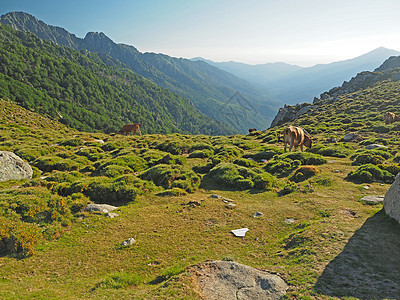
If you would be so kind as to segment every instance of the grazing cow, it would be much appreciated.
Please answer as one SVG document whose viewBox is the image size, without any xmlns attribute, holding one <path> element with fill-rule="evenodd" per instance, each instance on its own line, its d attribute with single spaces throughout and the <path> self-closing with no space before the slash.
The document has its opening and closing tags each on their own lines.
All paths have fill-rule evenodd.
<svg viewBox="0 0 400 300">
<path fill-rule="evenodd" d="M 255 131 L 257 131 L 257 129 L 255 128 L 251 128 L 247 131 L 249 131 L 249 133 L 251 133 Z"/>
<path fill-rule="evenodd" d="M 290 126 L 285 129 L 283 133 L 284 139 L 284 150 L 286 153 L 287 145 L 288 143 L 289 145 L 289 151 L 292 151 L 293 146 L 296 149 L 299 145 L 302 152 L 303 150 L 303 145 L 307 147 L 307 148 L 311 148 L 312 144 L 312 139 L 309 135 L 305 133 L 303 129 L 299 127 Z"/>
<path fill-rule="evenodd" d="M 393 123 L 396 122 L 400 121 L 400 117 L 391 112 L 386 112 L 384 116 L 385 124 L 388 125 Z"/>
<path fill-rule="evenodd" d="M 125 124 L 119 132 L 120 134 L 127 135 L 132 132 L 133 132 L 135 135 L 137 131 L 142 137 L 142 134 L 139 127 L 139 124 L 135 123 L 131 124 Z"/>
</svg>

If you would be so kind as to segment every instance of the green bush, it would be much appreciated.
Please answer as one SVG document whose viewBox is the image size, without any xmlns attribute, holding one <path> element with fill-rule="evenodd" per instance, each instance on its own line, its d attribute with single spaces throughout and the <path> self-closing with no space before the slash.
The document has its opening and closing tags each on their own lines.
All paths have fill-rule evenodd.
<svg viewBox="0 0 400 300">
<path fill-rule="evenodd" d="M 357 166 L 365 164 L 372 164 L 376 165 L 381 164 L 384 162 L 384 158 L 381 156 L 363 152 L 364 153 L 360 153 L 354 156 L 354 160 L 352 164 L 353 165 Z"/>
<path fill-rule="evenodd" d="M 191 146 L 189 151 L 190 153 L 197 150 L 210 150 L 212 152 L 214 151 L 214 147 L 212 145 L 204 143 L 196 143 Z"/>
<path fill-rule="evenodd" d="M 378 165 L 377 165 L 380 169 L 385 170 L 394 175 L 397 175 L 400 171 L 400 166 L 397 164 L 380 164 Z"/>
<path fill-rule="evenodd" d="M 350 150 L 342 146 L 338 146 L 334 145 L 336 146 L 331 146 L 327 147 L 321 146 L 319 147 L 317 146 L 310 150 L 310 152 L 325 156 L 338 157 L 342 158 L 346 157 L 350 154 Z"/>
<path fill-rule="evenodd" d="M 253 167 L 259 165 L 254 160 L 242 158 L 237 158 L 239 159 L 236 159 L 233 163 L 240 166 L 247 167 Z"/>
<path fill-rule="evenodd" d="M 299 189 L 297 185 L 293 183 L 289 183 L 285 185 L 283 189 L 278 192 L 278 196 L 282 196 L 286 195 L 299 191 Z"/>
<path fill-rule="evenodd" d="M 191 170 L 184 170 L 181 166 L 175 165 L 170 165 L 160 164 L 162 165 L 157 165 L 147 170 L 139 176 L 141 179 L 151 181 L 155 183 L 156 185 L 164 187 L 165 189 L 169 189 L 173 186 L 173 182 L 177 180 L 181 180 L 179 185 L 183 185 L 182 180 L 187 182 L 186 187 L 187 185 L 187 192 L 191 192 L 200 185 L 200 178 Z"/>
<path fill-rule="evenodd" d="M 273 151 L 263 151 L 261 152 L 260 152 L 252 154 L 247 154 L 243 155 L 243 158 L 250 158 L 256 161 L 266 160 L 270 160 L 274 156 L 280 153 Z"/>
<path fill-rule="evenodd" d="M 133 173 L 132 169 L 126 166 L 117 165 L 109 164 L 110 165 L 105 165 L 100 167 L 100 168 L 93 171 L 91 175 L 96 176 L 104 176 L 112 178 L 115 177 L 125 174 Z"/>
<path fill-rule="evenodd" d="M 13 152 L 17 155 L 23 159 L 27 161 L 33 161 L 36 159 L 45 155 L 48 155 L 50 152 L 48 148 L 48 147 L 25 147 L 23 148 L 18 148 Z"/>
<path fill-rule="evenodd" d="M 178 155 L 167 154 L 153 164 L 162 164 L 177 165 L 175 164 L 181 165 L 185 165 L 186 163 L 186 159 L 184 156 Z"/>
<path fill-rule="evenodd" d="M 168 152 L 175 155 L 179 155 L 184 153 L 188 153 L 188 152 L 191 147 L 189 143 L 178 140 L 179 141 L 166 141 L 156 146 L 156 149 L 158 149 L 165 152 Z"/>
<path fill-rule="evenodd" d="M 84 145 L 84 141 L 78 138 L 74 138 L 74 139 L 65 140 L 60 142 L 60 146 L 67 146 L 76 147 Z"/>
<path fill-rule="evenodd" d="M 40 157 L 36 159 L 33 163 L 34 167 L 35 166 L 45 173 L 50 172 L 54 170 L 65 171 L 69 171 L 78 170 L 82 165 L 70 159 L 64 159 L 57 156 L 43 156 L 45 157 Z"/>
<path fill-rule="evenodd" d="M 66 172 L 59 171 L 54 173 L 52 173 L 44 179 L 47 181 L 56 182 L 60 183 L 65 182 L 69 182 L 71 183 L 77 180 L 78 179 L 83 177 L 83 176 L 80 172 L 76 171 Z"/>
<path fill-rule="evenodd" d="M 76 155 L 87 157 L 90 161 L 97 161 L 101 159 L 103 159 L 107 157 L 107 155 L 101 148 L 97 147 L 86 147 L 81 149 L 76 152 Z"/>
<path fill-rule="evenodd" d="M 284 174 L 289 171 L 293 170 L 293 169 L 298 167 L 302 163 L 298 160 L 292 160 L 287 158 L 279 159 L 279 157 L 277 157 L 277 158 L 270 161 L 265 165 L 264 170 L 272 174 L 276 174 L 279 175 Z"/>
<path fill-rule="evenodd" d="M 265 172 L 254 176 L 253 180 L 254 184 L 254 188 L 260 190 L 266 191 L 267 190 L 271 190 L 276 184 L 276 178 L 270 174 Z"/>
<path fill-rule="evenodd" d="M 206 175 L 208 179 L 212 180 L 213 183 L 219 185 L 226 187 L 233 188 L 241 190 L 251 189 L 254 185 L 251 179 L 251 175 L 256 175 L 250 171 L 243 167 L 239 167 L 231 163 L 221 163 L 216 166 L 210 170 L 210 172 Z"/>
<path fill-rule="evenodd" d="M 276 159 L 282 160 L 286 158 L 289 159 L 294 160 L 298 160 L 304 165 L 318 165 L 325 164 L 327 161 L 324 157 L 318 154 L 316 154 L 308 152 L 303 152 L 297 151 L 299 152 L 289 152 L 279 155 Z"/>
<path fill-rule="evenodd" d="M 137 189 L 123 182 L 118 182 L 96 181 L 89 184 L 88 188 L 83 193 L 88 196 L 90 200 L 96 203 L 119 204 L 124 204 L 135 201 L 137 196 Z"/>
<path fill-rule="evenodd" d="M 392 183 L 395 177 L 393 174 L 385 170 L 381 170 L 378 166 L 371 164 L 367 164 L 360 166 L 357 170 L 353 171 L 352 171 L 347 175 L 346 179 L 357 183 L 370 183 L 374 181 L 382 181 L 388 183 Z"/>
<path fill-rule="evenodd" d="M 197 165 L 192 168 L 193 171 L 199 174 L 205 174 L 209 172 L 215 165 L 213 163 L 209 163 L 205 165 Z"/>
</svg>

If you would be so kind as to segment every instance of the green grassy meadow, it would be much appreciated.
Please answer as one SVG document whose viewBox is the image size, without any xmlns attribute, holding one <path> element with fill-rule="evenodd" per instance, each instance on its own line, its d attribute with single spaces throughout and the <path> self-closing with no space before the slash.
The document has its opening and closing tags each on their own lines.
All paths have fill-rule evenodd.
<svg viewBox="0 0 400 300">
<path fill-rule="evenodd" d="M 190 267 L 206 260 L 231 260 L 280 275 L 290 286 L 286 299 L 329 299 L 333 298 L 356 299 L 395 299 L 399 294 L 400 234 L 399 225 L 384 214 L 382 204 L 370 205 L 359 201 L 364 195 L 384 195 L 398 171 L 397 155 L 399 140 L 393 125 L 385 126 L 377 114 L 362 121 L 362 138 L 348 143 L 340 141 L 348 129 L 334 124 L 328 135 L 337 137 L 338 144 L 327 144 L 328 133 L 313 127 L 314 148 L 303 153 L 283 154 L 283 144 L 277 141 L 282 127 L 247 135 L 217 136 L 172 134 L 166 135 L 123 136 L 112 134 L 80 132 L 24 109 L 8 101 L 1 101 L 0 150 L 13 151 L 33 166 L 34 176 L 31 180 L 2 182 L 0 193 L 0 292 L 3 299 L 202 299 Z M 116 205 L 119 217 L 109 218 L 104 214 L 83 212 L 84 205 L 97 202 Z M 382 150 L 364 150 L 366 141 L 385 143 L 389 148 Z M 250 229 L 243 238 L 234 237 L 230 230 L 245 227 Z M 385 132 L 367 131 L 367 121 L 386 128 Z M 214 194 L 233 200 L 236 206 L 230 209 L 220 198 L 212 198 Z M 120 243 L 132 237 L 137 242 L 124 248 Z M 262 217 L 253 217 L 254 212 L 262 212 Z"/>
</svg>

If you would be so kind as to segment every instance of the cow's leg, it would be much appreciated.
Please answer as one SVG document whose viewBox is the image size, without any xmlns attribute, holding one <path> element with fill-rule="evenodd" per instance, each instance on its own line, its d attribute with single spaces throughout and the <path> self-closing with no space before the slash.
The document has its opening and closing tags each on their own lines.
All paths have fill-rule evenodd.
<svg viewBox="0 0 400 300">
<path fill-rule="evenodd" d="M 303 152 L 303 144 L 300 145 L 301 152 Z"/>
<path fill-rule="evenodd" d="M 287 152 L 287 143 L 288 142 L 284 141 L 284 152 Z"/>
</svg>

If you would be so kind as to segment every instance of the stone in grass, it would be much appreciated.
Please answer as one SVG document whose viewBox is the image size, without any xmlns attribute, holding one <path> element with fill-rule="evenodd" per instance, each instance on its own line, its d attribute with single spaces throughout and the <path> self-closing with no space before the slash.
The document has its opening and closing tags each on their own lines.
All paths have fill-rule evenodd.
<svg viewBox="0 0 400 300">
<path fill-rule="evenodd" d="M 230 209 L 232 209 L 236 207 L 236 204 L 232 203 L 227 203 L 226 207 Z"/>
<path fill-rule="evenodd" d="M 368 195 L 369 196 L 365 196 L 359 200 L 362 202 L 368 204 L 374 204 L 383 203 L 384 199 L 385 196 L 383 195 L 378 196 Z"/>
<path fill-rule="evenodd" d="M 209 197 L 214 198 L 220 199 L 223 198 L 222 196 L 214 194 L 213 194 Z"/>
<path fill-rule="evenodd" d="M 89 204 L 85 207 L 84 211 L 91 212 L 98 212 L 107 213 L 112 211 L 118 208 L 118 207 L 106 204 Z"/>
<path fill-rule="evenodd" d="M 121 243 L 123 244 L 120 245 L 125 246 L 129 246 L 135 243 L 136 242 L 134 238 L 130 238 L 128 239 Z"/>
<path fill-rule="evenodd" d="M 216 300 L 217 299 L 239 299 L 243 300 L 262 299 L 281 299 L 286 293 L 289 286 L 282 278 L 277 275 L 273 274 L 231 261 L 207 261 L 192 267 L 195 279 L 194 283 L 198 285 L 204 299 Z"/>
<path fill-rule="evenodd" d="M 293 218 L 286 218 L 285 221 L 286 224 L 291 224 L 295 222 L 296 220 Z"/>
<path fill-rule="evenodd" d="M 255 212 L 253 215 L 254 218 L 263 216 L 263 213 L 259 212 Z"/>
<path fill-rule="evenodd" d="M 247 231 L 249 231 L 249 229 L 247 228 L 242 228 L 240 229 L 232 230 L 231 232 L 237 237 L 244 237 Z"/>
<path fill-rule="evenodd" d="M 112 218 L 120 216 L 116 213 L 110 213 L 110 212 L 106 214 L 106 217 Z"/>
</svg>

